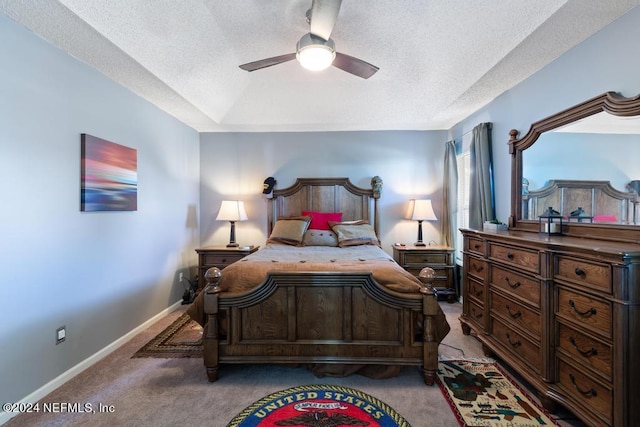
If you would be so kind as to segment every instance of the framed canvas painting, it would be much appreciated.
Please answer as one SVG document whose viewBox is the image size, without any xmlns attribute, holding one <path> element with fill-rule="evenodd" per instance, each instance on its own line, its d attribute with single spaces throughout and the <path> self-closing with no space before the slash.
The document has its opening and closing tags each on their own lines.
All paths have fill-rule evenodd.
<svg viewBox="0 0 640 427">
<path fill-rule="evenodd" d="M 81 211 L 137 211 L 137 150 L 86 134 L 81 134 Z"/>
</svg>

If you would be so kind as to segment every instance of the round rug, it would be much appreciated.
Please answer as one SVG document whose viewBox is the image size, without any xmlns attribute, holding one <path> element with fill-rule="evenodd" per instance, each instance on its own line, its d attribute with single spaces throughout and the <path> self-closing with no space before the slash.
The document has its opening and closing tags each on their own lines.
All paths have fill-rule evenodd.
<svg viewBox="0 0 640 427">
<path fill-rule="evenodd" d="M 408 423 L 388 405 L 376 398 L 355 389 L 340 386 L 319 384 L 321 385 L 307 385 L 291 388 L 273 393 L 263 398 L 246 408 L 229 423 L 227 427 L 306 426 L 342 426 L 347 425 L 377 427 L 411 427 Z"/>
</svg>

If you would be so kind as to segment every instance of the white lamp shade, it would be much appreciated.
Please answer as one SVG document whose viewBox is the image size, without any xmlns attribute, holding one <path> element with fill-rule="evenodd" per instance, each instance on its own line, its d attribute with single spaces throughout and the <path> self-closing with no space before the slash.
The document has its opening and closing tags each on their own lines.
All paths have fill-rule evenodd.
<svg viewBox="0 0 640 427">
<path fill-rule="evenodd" d="M 419 221 L 427 220 L 428 221 L 433 221 L 438 220 L 434 212 L 432 205 L 431 200 L 422 200 L 410 199 L 410 218 L 408 219 Z"/>
<path fill-rule="evenodd" d="M 220 209 L 216 218 L 216 220 L 235 221 L 244 221 L 248 219 L 245 209 L 243 201 L 222 201 Z"/>
</svg>

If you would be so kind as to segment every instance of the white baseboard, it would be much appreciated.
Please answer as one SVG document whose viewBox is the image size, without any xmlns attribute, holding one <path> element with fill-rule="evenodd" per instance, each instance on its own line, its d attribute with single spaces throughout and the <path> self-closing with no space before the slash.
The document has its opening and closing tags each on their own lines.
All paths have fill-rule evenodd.
<svg viewBox="0 0 640 427">
<path fill-rule="evenodd" d="M 31 404 L 35 403 L 54 390 L 122 346 L 137 334 L 150 326 L 154 323 L 177 309 L 181 304 L 183 300 L 180 300 L 121 337 L 94 354 L 63 373 L 16 403 L 23 404 Z M 0 413 L 0 424 L 1 426 L 19 413 L 8 413 L 4 411 Z"/>
</svg>

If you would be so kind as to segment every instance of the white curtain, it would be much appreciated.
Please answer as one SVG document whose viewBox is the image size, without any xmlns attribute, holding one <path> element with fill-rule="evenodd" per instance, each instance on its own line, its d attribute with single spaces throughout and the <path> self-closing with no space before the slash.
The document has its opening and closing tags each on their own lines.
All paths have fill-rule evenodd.
<svg viewBox="0 0 640 427">
<path fill-rule="evenodd" d="M 483 222 L 495 219 L 492 174 L 491 133 L 492 123 L 481 123 L 473 129 L 470 151 L 471 170 L 470 177 L 469 223 L 469 227 L 473 229 L 482 229 Z"/>
</svg>

